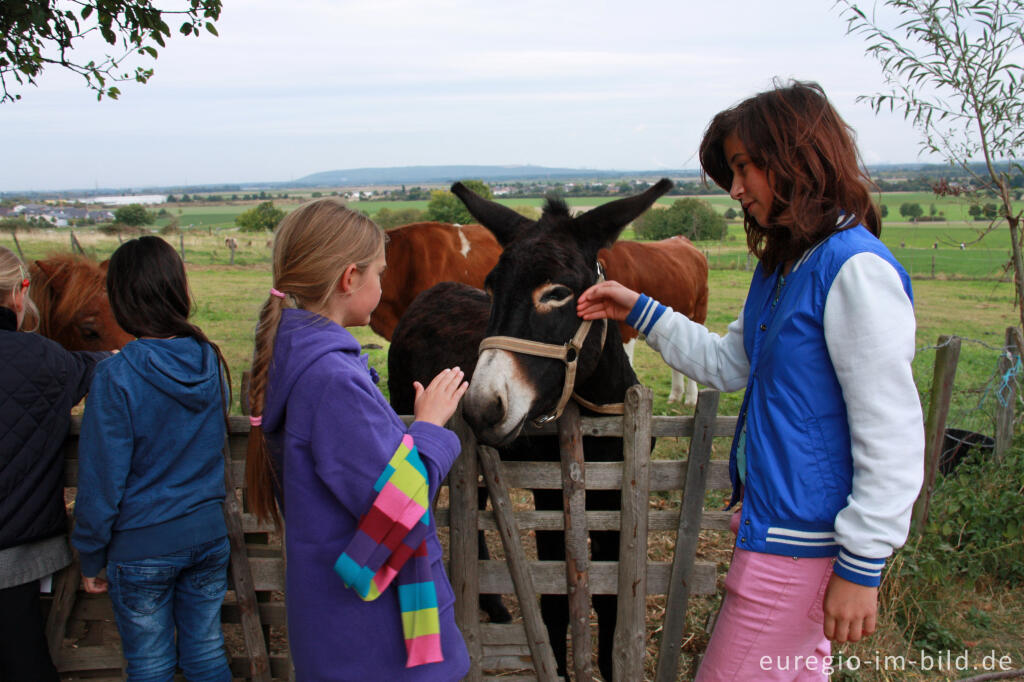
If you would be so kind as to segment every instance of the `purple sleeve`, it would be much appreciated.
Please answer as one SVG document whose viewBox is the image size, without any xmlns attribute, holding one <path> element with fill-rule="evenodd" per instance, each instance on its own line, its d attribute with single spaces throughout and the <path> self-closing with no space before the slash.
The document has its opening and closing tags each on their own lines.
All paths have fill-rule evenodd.
<svg viewBox="0 0 1024 682">
<path fill-rule="evenodd" d="M 396 450 L 407 430 L 414 439 L 430 480 L 430 492 L 432 499 L 459 452 L 460 445 L 455 433 L 434 425 L 416 422 L 407 428 L 367 376 L 359 372 L 334 372 L 324 375 L 307 385 L 308 395 L 318 395 L 318 401 L 311 405 L 311 448 L 317 475 L 356 519 L 371 506 L 376 495 L 373 486 Z"/>
</svg>

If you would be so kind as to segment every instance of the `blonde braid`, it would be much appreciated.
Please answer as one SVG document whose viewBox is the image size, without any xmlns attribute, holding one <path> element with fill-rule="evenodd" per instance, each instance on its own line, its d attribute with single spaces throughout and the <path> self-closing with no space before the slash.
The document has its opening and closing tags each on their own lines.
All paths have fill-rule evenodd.
<svg viewBox="0 0 1024 682">
<path fill-rule="evenodd" d="M 315 310 L 327 302 L 343 271 L 351 264 L 363 269 L 383 250 L 385 233 L 367 217 L 347 208 L 339 198 L 329 197 L 308 202 L 298 207 L 284 218 L 276 229 L 273 250 L 273 291 L 261 308 L 256 329 L 249 394 L 251 417 L 251 428 L 247 455 L 246 480 L 253 511 L 262 520 L 272 520 L 280 526 L 280 513 L 274 498 L 275 472 L 262 429 L 262 420 L 276 336 L 285 308 L 293 306 Z"/>
</svg>

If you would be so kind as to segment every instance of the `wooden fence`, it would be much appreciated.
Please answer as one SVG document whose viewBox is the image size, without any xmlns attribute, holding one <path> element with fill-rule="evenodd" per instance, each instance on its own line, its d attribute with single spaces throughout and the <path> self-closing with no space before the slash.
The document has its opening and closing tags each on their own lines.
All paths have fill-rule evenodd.
<svg viewBox="0 0 1024 682">
<path fill-rule="evenodd" d="M 449 477 L 449 506 L 436 509 L 438 527 L 449 527 L 450 574 L 456 594 L 456 613 L 471 655 L 472 669 L 467 679 L 478 680 L 500 674 L 508 681 L 510 669 L 526 678 L 555 679 L 553 659 L 535 596 L 539 593 L 568 593 L 576 615 L 590 613 L 582 607 L 591 594 L 619 594 L 615 665 L 619 679 L 642 679 L 646 643 L 645 594 L 667 594 L 667 608 L 662 625 L 657 680 L 676 680 L 688 597 L 716 591 L 716 565 L 694 561 L 700 529 L 728 530 L 729 512 L 703 510 L 705 489 L 729 487 L 727 461 L 710 459 L 712 438 L 732 435 L 736 417 L 717 417 L 718 392 L 703 390 L 693 417 L 652 417 L 650 389 L 635 387 L 628 393 L 624 417 L 581 418 L 575 408 L 537 434 L 560 434 L 564 463 L 500 462 L 494 450 L 476 444 L 469 430 L 455 425 L 466 453 L 477 451 L 480 457 L 460 456 Z M 231 584 L 221 615 L 233 654 L 230 666 L 238 679 L 284 680 L 293 678 L 285 640 L 284 561 L 280 538 L 245 510 L 244 461 L 249 425 L 244 416 L 232 419 L 225 460 L 231 492 L 225 510 L 232 542 Z M 111 607 L 106 595 L 92 595 L 79 591 L 80 574 L 75 564 L 57 577 L 47 627 L 57 669 L 67 678 L 108 680 L 121 679 L 122 656 Z M 568 529 L 566 562 L 528 561 L 520 539 L 520 531 Z M 480 593 L 517 594 L 523 621 L 506 624 L 479 623 L 477 601 Z M 565 489 L 565 512 L 513 510 L 509 497 L 509 489 Z M 624 463 L 582 463 L 582 436 L 624 438 Z M 589 562 L 586 552 L 587 531 L 623 529 L 619 562 Z M 651 436 L 690 438 L 689 457 L 682 461 L 651 461 Z M 647 561 L 647 531 L 676 531 L 678 535 L 673 562 Z M 622 512 L 583 510 L 585 489 L 622 489 Z M 578 678 L 591 666 L 589 619 L 584 616 L 570 626 L 576 641 L 586 641 L 570 664 Z M 501 532 L 506 561 L 477 560 L 477 529 Z M 74 489 L 77 479 L 77 442 L 79 422 L 76 418 L 66 445 L 66 486 Z M 682 490 L 680 511 L 649 510 L 650 493 Z M 479 485 L 488 486 L 494 511 L 477 511 Z"/>
<path fill-rule="evenodd" d="M 470 652 L 472 667 L 467 679 L 555 679 L 553 657 L 535 597 L 538 593 L 570 595 L 572 641 L 587 644 L 573 647 L 574 657 L 569 663 L 576 679 L 590 679 L 589 594 L 618 594 L 619 600 L 614 662 L 617 679 L 643 679 L 646 629 L 645 595 L 666 595 L 655 680 L 666 682 L 676 679 L 689 596 L 716 592 L 716 564 L 695 560 L 699 530 L 728 530 L 730 512 L 703 509 L 706 490 L 730 488 L 726 459 L 711 459 L 712 439 L 734 435 L 736 416 L 717 416 L 718 392 L 702 391 L 693 417 L 651 416 L 651 390 L 638 386 L 629 390 L 623 417 L 581 418 L 572 402 L 559 422 L 530 433 L 559 436 L 561 463 L 501 462 L 493 449 L 477 445 L 469 429 L 454 421 L 464 448 L 448 478 L 448 506 L 436 509 L 438 527 L 449 530 L 450 575 L 456 596 L 456 617 Z M 274 529 L 260 524 L 245 508 L 244 462 L 249 425 L 246 417 L 233 417 L 225 453 L 225 473 L 230 489 L 225 509 L 232 546 L 231 585 L 221 615 L 233 654 L 230 665 L 237 678 L 261 681 L 293 679 L 285 635 L 284 562 L 281 541 Z M 65 679 L 121 680 L 122 655 L 107 595 L 90 595 L 79 591 L 80 574 L 76 563 L 56 577 L 46 626 L 55 663 Z M 913 515 L 917 532 L 922 532 L 944 431 L 960 340 L 941 336 L 935 366 L 932 400 L 927 413 L 925 485 Z M 520 533 L 539 530 L 566 531 L 566 561 L 528 561 Z M 523 620 L 509 624 L 479 623 L 478 598 L 480 593 L 516 595 Z M 509 489 L 563 489 L 564 512 L 513 509 Z M 625 461 L 616 463 L 582 463 L 582 437 L 622 437 Z M 622 530 L 619 562 L 590 562 L 586 554 L 587 533 L 592 530 Z M 690 438 L 688 457 L 683 461 L 650 460 L 651 438 Z M 583 501 L 586 489 L 622 490 L 621 511 L 585 511 Z M 647 561 L 648 532 L 676 533 L 672 562 Z M 478 560 L 477 529 L 500 532 L 506 560 Z M 76 486 L 78 418 L 66 443 L 66 487 Z M 651 493 L 681 491 L 681 509 L 674 511 L 650 510 Z M 1024 345 L 1018 329 L 1008 329 L 1008 365 L 1018 362 Z M 1007 415 L 1000 414 L 1000 440 L 1005 445 L 1013 431 L 1013 395 Z M 494 511 L 478 511 L 478 487 L 487 486 Z"/>
</svg>

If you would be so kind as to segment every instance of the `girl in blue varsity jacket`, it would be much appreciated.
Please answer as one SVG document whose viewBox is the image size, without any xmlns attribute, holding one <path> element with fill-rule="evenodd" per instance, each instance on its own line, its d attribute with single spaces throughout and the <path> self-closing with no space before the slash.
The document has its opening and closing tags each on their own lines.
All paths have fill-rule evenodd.
<svg viewBox="0 0 1024 682">
<path fill-rule="evenodd" d="M 596 285 L 579 297 L 578 310 L 583 319 L 620 318 L 637 328 L 672 367 L 721 391 L 745 390 L 730 459 L 734 503 L 743 502 L 732 523 L 737 536 L 723 604 L 697 680 L 825 679 L 831 641 L 857 641 L 875 630 L 878 588 L 887 557 L 906 540 L 912 507 L 922 483 L 924 441 L 922 412 L 911 370 L 915 347 L 915 322 L 909 276 L 878 238 L 881 223 L 850 131 L 817 84 L 796 82 L 758 94 L 715 116 L 699 148 L 703 171 L 742 205 L 749 249 L 760 259 L 741 314 L 721 337 L 644 295 L 611 281 Z"/>
</svg>

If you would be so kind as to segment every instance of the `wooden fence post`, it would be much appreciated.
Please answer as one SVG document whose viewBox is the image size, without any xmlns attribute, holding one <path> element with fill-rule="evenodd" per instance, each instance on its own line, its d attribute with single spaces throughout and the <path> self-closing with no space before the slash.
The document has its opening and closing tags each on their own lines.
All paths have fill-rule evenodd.
<svg viewBox="0 0 1024 682">
<path fill-rule="evenodd" d="M 23 263 L 27 262 L 19 241 L 16 234 L 16 232 L 13 228 L 11 231 L 11 235 L 16 246 L 20 259 Z"/>
<path fill-rule="evenodd" d="M 703 518 L 703 507 L 711 456 L 714 428 L 720 395 L 717 390 L 701 390 L 694 414 L 694 431 L 690 445 L 671 576 L 666 603 L 666 608 L 661 637 L 655 678 L 657 682 L 674 682 L 677 676 L 679 658 L 690 592 L 691 577 L 695 561 L 700 529 Z"/>
<path fill-rule="evenodd" d="M 1012 441 L 1014 429 L 1016 400 L 1017 400 L 1017 380 L 1018 368 L 1024 348 L 1024 341 L 1021 337 L 1021 330 L 1017 327 L 1007 327 L 1005 338 L 1005 349 L 998 364 L 998 373 L 1002 380 L 997 396 L 999 402 L 996 414 L 996 427 L 994 455 L 997 460 L 1001 460 Z"/>
<path fill-rule="evenodd" d="M 912 526 L 917 535 L 923 534 L 927 522 L 930 500 L 944 441 L 946 425 L 961 344 L 960 337 L 942 335 L 938 340 L 930 401 L 925 426 L 925 448 L 924 481 L 921 491 L 913 507 Z"/>
<path fill-rule="evenodd" d="M 557 668 L 547 629 L 540 612 L 539 603 L 531 596 L 537 594 L 525 552 L 522 546 L 518 526 L 509 496 L 500 474 L 499 458 L 497 453 L 492 447 L 478 446 L 478 455 L 491 500 L 495 517 L 503 543 L 511 577 L 518 597 L 533 663 L 538 680 L 542 682 L 554 682 L 557 678 Z M 476 504 L 475 494 L 472 503 Z"/>
<path fill-rule="evenodd" d="M 590 630 L 590 598 L 587 519 L 586 512 L 585 469 L 579 408 L 574 401 L 570 400 L 558 422 L 558 432 L 563 492 L 563 504 L 565 532 L 567 594 L 569 602 L 570 624 L 573 647 L 573 667 L 576 680 L 592 680 L 591 666 L 592 650 Z"/>
<path fill-rule="evenodd" d="M 623 467 L 618 586 L 617 622 L 614 637 L 613 672 L 615 680 L 642 680 L 646 638 L 645 616 L 646 602 L 649 486 L 653 392 L 647 386 L 635 385 L 626 391 L 623 421 Z"/>
<path fill-rule="evenodd" d="M 73 231 L 74 230 L 69 230 L 72 249 L 77 251 L 81 255 L 85 255 L 84 250 Z"/>
<path fill-rule="evenodd" d="M 477 540 L 478 516 L 478 482 L 477 441 L 472 431 L 462 418 L 460 410 L 450 423 L 451 429 L 460 437 L 461 453 L 452 466 L 449 477 L 449 498 L 450 520 L 449 532 L 450 568 L 449 572 L 453 589 L 456 596 L 455 617 L 466 644 L 470 658 L 470 669 L 465 679 L 474 682 L 481 679 L 482 647 L 478 612 L 479 596 L 479 552 Z"/>
<path fill-rule="evenodd" d="M 62 570 L 54 580 L 53 599 L 45 627 L 51 659 L 56 662 L 59 657 L 70 616 L 74 606 L 81 577 L 80 565 L 76 557 L 69 566 Z"/>
<path fill-rule="evenodd" d="M 253 682 L 271 682 L 271 672 L 266 640 L 264 636 L 252 574 L 247 552 L 241 516 L 242 512 L 236 493 L 236 487 L 231 474 L 231 462 L 229 441 L 226 436 L 223 449 L 227 494 L 225 499 L 224 514 L 231 549 L 230 556 L 230 570 L 240 614 L 244 641 L 249 662 L 249 670 Z"/>
</svg>

